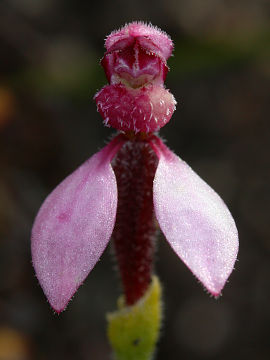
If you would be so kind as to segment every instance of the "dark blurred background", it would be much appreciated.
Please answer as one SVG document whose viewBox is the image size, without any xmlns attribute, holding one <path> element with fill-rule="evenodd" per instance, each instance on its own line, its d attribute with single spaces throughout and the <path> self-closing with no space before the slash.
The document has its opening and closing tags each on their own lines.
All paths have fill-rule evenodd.
<svg viewBox="0 0 270 360">
<path fill-rule="evenodd" d="M 237 223 L 240 236 L 239 260 L 221 298 L 216 301 L 207 294 L 160 236 L 156 267 L 164 287 L 165 319 L 156 360 L 197 359 L 226 359 L 265 360 L 270 358 L 269 322 L 270 278 L 270 189 L 269 95 L 270 91 L 270 2 L 266 0 L 139 0 L 135 1 L 111 0 L 86 1 L 64 0 L 10 0 L 0 2 L 0 360 L 58 359 L 103 360 L 110 358 L 110 349 L 107 343 L 105 313 L 114 310 L 120 290 L 116 274 L 111 270 L 113 265 L 109 248 L 64 313 L 59 316 L 53 314 L 34 275 L 30 253 L 30 232 L 35 215 L 46 195 L 65 177 L 102 146 L 112 131 L 103 127 L 92 97 L 107 82 L 98 61 L 103 55 L 104 36 L 125 23 L 134 20 L 150 21 L 170 34 L 175 43 L 174 57 L 169 60 L 170 71 L 166 83 L 178 102 L 177 110 L 171 121 L 161 132 L 172 149 L 185 160 L 218 192 L 228 205 Z"/>
</svg>

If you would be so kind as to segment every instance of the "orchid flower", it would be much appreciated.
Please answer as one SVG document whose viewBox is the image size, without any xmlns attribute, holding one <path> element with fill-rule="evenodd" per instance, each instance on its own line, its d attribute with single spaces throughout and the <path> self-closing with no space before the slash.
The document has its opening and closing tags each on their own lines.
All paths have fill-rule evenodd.
<svg viewBox="0 0 270 360">
<path fill-rule="evenodd" d="M 104 124 L 119 130 L 108 144 L 84 163 L 61 183 L 45 200 L 34 222 L 32 233 L 32 258 L 38 280 L 52 308 L 57 312 L 61 312 L 98 261 L 112 237 L 114 245 L 115 255 L 122 280 L 126 304 L 133 305 L 145 294 L 151 282 L 157 223 L 172 249 L 211 294 L 219 295 L 233 269 L 238 250 L 238 236 L 234 221 L 226 205 L 213 189 L 208 185 L 181 159 L 166 146 L 157 133 L 170 119 L 175 109 L 176 102 L 173 96 L 163 85 L 168 71 L 167 60 L 173 51 L 173 44 L 168 35 L 157 28 L 140 22 L 133 22 L 110 34 L 105 41 L 106 52 L 101 62 L 109 83 L 95 95 L 96 106 L 104 120 Z"/>
</svg>

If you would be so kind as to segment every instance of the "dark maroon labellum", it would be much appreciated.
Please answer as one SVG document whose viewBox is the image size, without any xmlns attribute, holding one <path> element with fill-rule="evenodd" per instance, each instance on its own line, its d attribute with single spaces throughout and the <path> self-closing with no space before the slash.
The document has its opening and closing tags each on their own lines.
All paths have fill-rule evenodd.
<svg viewBox="0 0 270 360">
<path fill-rule="evenodd" d="M 128 141 L 118 153 L 113 163 L 113 168 L 116 176 L 118 189 L 118 204 L 116 222 L 112 237 L 114 242 L 115 253 L 122 281 L 126 304 L 131 305 L 140 299 L 144 294 L 148 287 L 151 280 L 153 264 L 154 246 L 154 242 L 156 231 L 155 221 L 153 207 L 153 195 L 152 191 L 154 175 L 157 167 L 157 157 L 147 142 L 134 139 L 133 141 Z"/>
</svg>

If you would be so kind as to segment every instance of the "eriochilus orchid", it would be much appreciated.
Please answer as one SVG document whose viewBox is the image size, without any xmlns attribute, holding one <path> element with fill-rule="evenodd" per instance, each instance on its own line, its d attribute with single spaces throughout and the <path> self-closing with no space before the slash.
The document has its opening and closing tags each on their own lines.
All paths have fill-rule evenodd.
<svg viewBox="0 0 270 360">
<path fill-rule="evenodd" d="M 96 264 L 111 238 L 122 282 L 124 295 L 120 309 L 127 311 L 140 303 L 146 303 L 145 296 L 153 297 L 153 282 L 159 283 L 153 275 L 153 262 L 157 224 L 174 251 L 211 294 L 218 296 L 223 288 L 234 266 L 238 249 L 237 231 L 233 218 L 221 198 L 182 160 L 165 145 L 157 133 L 170 119 L 175 109 L 176 102 L 173 96 L 163 85 L 168 70 L 167 61 L 173 51 L 173 44 L 169 36 L 157 28 L 140 22 L 134 22 L 109 35 L 105 42 L 106 52 L 101 62 L 109 83 L 95 95 L 98 110 L 107 125 L 119 131 L 105 147 L 89 159 L 63 181 L 47 198 L 38 213 L 32 231 L 32 254 L 34 267 L 39 281 L 53 309 L 58 313 L 65 309 L 68 302 Z M 153 351 L 153 345 L 145 357 L 127 355 L 128 350 L 122 350 L 109 326 L 109 335 L 118 359 L 148 359 Z M 158 297 L 152 302 L 151 308 L 157 307 L 156 333 L 160 327 L 160 301 Z M 138 339 L 133 339 L 133 345 L 138 347 Z M 144 342 L 142 334 L 138 333 L 139 341 Z M 156 285 L 156 291 L 160 293 L 160 286 Z M 108 319 L 113 323 L 113 313 Z M 154 335 L 152 343 L 158 338 Z M 119 329 L 125 329 L 121 323 Z"/>
</svg>

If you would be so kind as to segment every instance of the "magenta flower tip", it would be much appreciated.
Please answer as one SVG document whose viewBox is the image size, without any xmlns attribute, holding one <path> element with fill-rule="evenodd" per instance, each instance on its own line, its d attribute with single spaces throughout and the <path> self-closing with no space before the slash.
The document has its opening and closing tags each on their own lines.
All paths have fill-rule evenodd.
<svg viewBox="0 0 270 360">
<path fill-rule="evenodd" d="M 151 24 L 147 24 L 143 22 L 138 21 L 127 24 L 118 30 L 113 31 L 106 39 L 105 46 L 108 52 L 115 50 L 123 49 L 128 43 L 132 43 L 136 39 L 138 39 L 142 46 L 146 48 L 149 51 L 155 53 L 160 56 L 167 60 L 171 56 L 173 48 L 173 43 L 169 35 L 157 27 Z"/>
<path fill-rule="evenodd" d="M 175 108 L 176 102 L 172 94 L 164 88 L 164 83 L 168 70 L 166 60 L 171 54 L 173 47 L 171 39 L 163 32 L 159 29 L 151 25 L 147 25 L 141 22 L 133 22 L 114 32 L 107 38 L 105 44 L 107 51 L 101 62 L 106 74 L 109 84 L 99 91 L 95 96 L 97 108 L 104 120 L 104 124 L 115 128 L 122 131 L 129 131 L 150 133 L 158 130 L 162 127 L 170 120 Z"/>
</svg>

